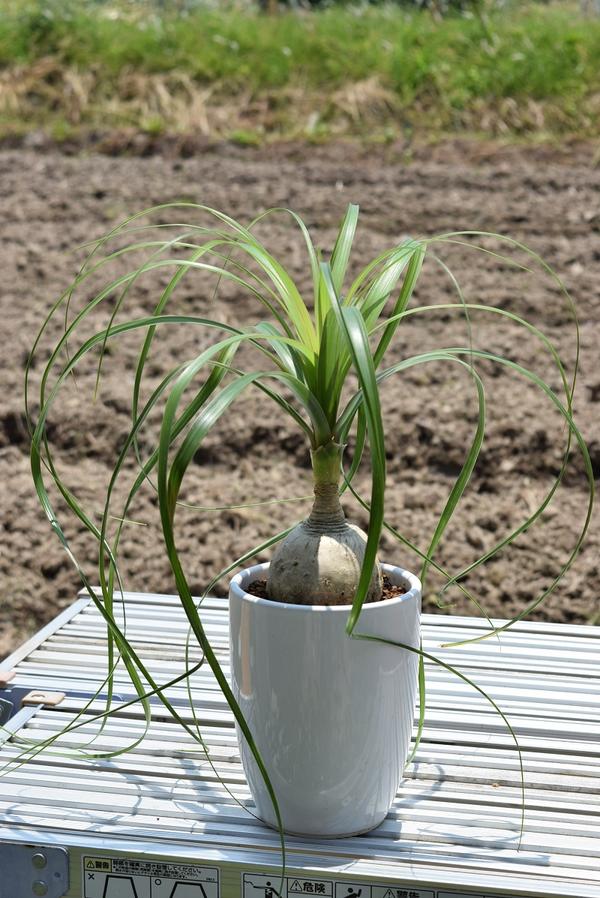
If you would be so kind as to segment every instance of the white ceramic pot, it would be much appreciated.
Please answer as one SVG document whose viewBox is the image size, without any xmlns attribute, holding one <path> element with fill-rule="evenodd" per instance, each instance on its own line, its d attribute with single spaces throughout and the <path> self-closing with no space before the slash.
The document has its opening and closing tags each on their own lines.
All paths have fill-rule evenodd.
<svg viewBox="0 0 600 898">
<path fill-rule="evenodd" d="M 267 563 L 243 570 L 230 583 L 230 636 L 233 690 L 266 766 L 278 800 L 286 833 L 325 837 L 341 837 L 363 833 L 382 823 L 396 794 L 406 760 L 413 723 L 417 682 L 418 654 L 391 646 L 348 638 L 344 630 L 351 606 L 310 606 L 279 603 L 255 597 L 245 590 L 252 581 L 267 577 Z M 385 564 L 383 570 L 394 584 L 404 585 L 408 591 L 399 597 L 364 605 L 355 632 L 383 637 L 419 648 L 421 585 L 413 573 Z M 259 817 L 271 826 L 277 824 L 273 807 L 252 753 L 238 730 L 242 761 Z"/>
</svg>

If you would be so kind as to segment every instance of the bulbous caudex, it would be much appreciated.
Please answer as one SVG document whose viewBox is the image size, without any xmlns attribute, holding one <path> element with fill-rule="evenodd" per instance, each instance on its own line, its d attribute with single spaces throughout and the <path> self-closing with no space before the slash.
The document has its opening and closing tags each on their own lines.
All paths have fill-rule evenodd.
<svg viewBox="0 0 600 898">
<path fill-rule="evenodd" d="M 351 605 L 357 591 L 367 538 L 366 534 L 358 527 L 347 522 L 339 500 L 340 467 L 343 447 L 332 441 L 311 452 L 314 480 L 314 503 L 308 518 L 295 527 L 277 547 L 270 565 L 267 583 L 267 595 L 271 600 L 296 604 L 319 605 Z M 382 573 L 378 560 L 372 574 L 366 601 L 371 602 L 380 600 L 382 596 Z"/>
</svg>

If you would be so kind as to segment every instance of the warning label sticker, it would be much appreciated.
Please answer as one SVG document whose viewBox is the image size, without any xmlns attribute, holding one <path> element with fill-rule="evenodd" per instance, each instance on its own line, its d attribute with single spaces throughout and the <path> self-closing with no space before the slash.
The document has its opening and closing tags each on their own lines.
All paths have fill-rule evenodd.
<svg viewBox="0 0 600 898">
<path fill-rule="evenodd" d="M 196 865 L 122 858 L 112 858 L 83 856 L 82 864 L 83 898 L 219 898 L 219 868 Z"/>
<path fill-rule="evenodd" d="M 408 885 L 404 886 L 369 884 L 347 880 L 341 881 L 334 881 L 326 879 L 308 879 L 290 876 L 283 879 L 275 874 L 243 873 L 242 878 L 242 898 L 297 898 L 301 895 L 326 896 L 324 898 L 436 898 L 436 894 L 431 890 L 415 888 Z"/>
<path fill-rule="evenodd" d="M 372 882 L 345 880 L 313 879 L 291 876 L 282 879 L 276 872 L 271 874 L 255 873 L 242 873 L 242 898 L 297 898 L 301 895 L 320 895 L 329 898 L 500 898 L 486 893 L 462 892 L 424 888 L 406 883 L 385 884 Z M 513 894 L 505 893 L 501 898 L 518 898 Z"/>
<path fill-rule="evenodd" d="M 242 898 L 297 898 L 301 895 L 326 896 L 326 898 L 500 898 L 484 893 L 450 891 L 446 888 L 439 890 L 402 883 L 386 884 L 362 881 L 318 879 L 290 876 L 281 879 L 277 872 L 269 873 L 252 873 L 242 873 Z M 506 893 L 501 898 L 518 898 L 514 895 Z"/>
<path fill-rule="evenodd" d="M 283 883 L 277 874 L 266 874 L 244 873 L 242 877 L 242 898 L 296 898 L 300 895 L 324 896 L 324 898 L 334 898 L 334 882 L 325 880 L 298 878 L 292 876 L 283 878 Z"/>
<path fill-rule="evenodd" d="M 411 887 L 410 885 L 394 885 L 394 886 L 374 884 L 363 884 L 359 882 L 345 882 L 335 882 L 336 889 L 334 898 L 436 898 L 435 893 L 429 890 Z"/>
</svg>

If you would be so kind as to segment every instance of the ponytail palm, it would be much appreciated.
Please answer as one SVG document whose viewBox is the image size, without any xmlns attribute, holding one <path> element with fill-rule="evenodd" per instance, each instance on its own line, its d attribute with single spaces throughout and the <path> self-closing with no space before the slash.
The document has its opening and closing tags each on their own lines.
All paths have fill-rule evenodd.
<svg viewBox="0 0 600 898">
<path fill-rule="evenodd" d="M 315 502 L 307 520 L 278 533 L 227 566 L 225 574 L 257 553 L 278 544 L 266 587 L 271 600 L 351 605 L 346 630 L 354 636 L 363 603 L 381 599 L 381 575 L 376 554 L 383 528 L 422 557 L 422 578 L 431 567 L 480 607 L 462 581 L 469 572 L 501 550 L 537 521 L 561 485 L 574 443 L 582 455 L 589 486 L 589 502 L 569 556 L 544 594 L 534 597 L 519 618 L 537 606 L 572 565 L 589 525 L 593 495 L 593 473 L 585 443 L 572 415 L 577 365 L 569 378 L 553 345 L 536 327 L 513 313 L 491 306 L 467 303 L 458 288 L 458 302 L 431 307 L 409 304 L 425 259 L 440 241 L 455 243 L 494 235 L 456 233 L 428 239 L 408 239 L 382 253 L 351 279 L 348 274 L 359 209 L 349 205 L 328 261 L 317 251 L 301 218 L 282 209 L 268 212 L 291 215 L 302 236 L 311 277 L 310 295 L 303 295 L 283 263 L 255 236 L 257 221 L 246 227 L 218 210 L 182 203 L 145 210 L 94 244 L 76 280 L 54 305 L 37 338 L 31 358 L 39 351 L 54 319 L 64 313 L 64 330 L 53 346 L 41 377 L 38 411 L 34 419 L 29 367 L 27 377 L 32 469 L 36 489 L 46 516 L 76 565 L 84 585 L 108 624 L 110 671 L 117 650 L 147 711 L 148 694 L 156 695 L 184 728 L 194 733 L 141 660 L 114 616 L 115 593 L 124 591 L 118 561 L 123 528 L 137 493 L 147 485 L 156 490 L 164 548 L 189 624 L 251 747 L 254 742 L 202 625 L 177 543 L 177 517 L 185 475 L 210 431 L 251 386 L 302 431 L 312 463 Z M 486 406 L 481 362 L 504 366 L 534 385 L 567 425 L 562 466 L 545 498 L 527 519 L 465 570 L 450 574 L 435 559 L 435 553 L 474 470 L 484 438 Z M 433 532 L 424 548 L 415 547 L 385 516 L 386 432 L 380 397 L 381 384 L 413 367 L 443 362 L 467 372 L 479 410 L 466 455 Z M 137 361 L 131 385 L 131 425 L 115 460 L 99 523 L 73 492 L 57 469 L 48 435 L 49 417 L 64 387 L 90 353 L 99 353 L 97 390 L 110 347 L 123 337 L 138 339 Z M 386 352 L 405 319 L 429 316 L 435 308 L 460 310 L 467 322 L 474 312 L 502 316 L 537 339 L 553 363 L 561 389 L 557 393 L 537 374 L 511 360 L 471 345 L 449 346 L 386 364 Z M 213 296 L 216 304 L 221 286 L 230 284 L 256 301 L 257 317 L 254 326 L 232 325 L 224 318 L 180 312 L 173 306 L 182 280 L 194 279 L 201 285 L 217 278 Z M 211 336 L 207 347 L 168 370 L 147 399 L 142 399 L 153 343 L 175 329 Z M 99 596 L 72 550 L 50 496 L 49 483 L 53 485 L 79 523 L 98 541 Z M 128 303 L 139 282 L 155 272 L 169 275 L 152 311 L 135 317 L 128 314 Z M 352 492 L 368 512 L 368 534 L 346 522 L 339 498 L 344 489 Z M 207 215 L 209 226 L 184 223 L 143 224 L 145 218 L 174 212 Z M 70 312 L 77 294 L 99 279 L 111 264 L 126 270 L 101 285 L 78 311 Z M 370 461 L 371 481 L 369 498 L 358 495 L 353 481 L 363 455 Z M 528 262 L 554 278 L 550 269 L 529 250 L 505 238 L 496 238 L 528 254 Z M 148 449 L 147 426 L 155 413 L 160 413 L 159 439 Z M 344 448 L 352 435 L 356 446 L 350 467 L 344 465 Z M 241 348 L 249 346 L 258 362 L 249 370 Z M 97 329 L 88 327 L 108 305 L 108 319 Z M 124 499 L 116 508 L 117 487 L 125 485 Z M 263 776 L 269 781 L 258 752 L 253 749 Z M 492 252 L 471 242 L 474 252 Z M 119 522 L 109 535 L 109 522 Z"/>
</svg>

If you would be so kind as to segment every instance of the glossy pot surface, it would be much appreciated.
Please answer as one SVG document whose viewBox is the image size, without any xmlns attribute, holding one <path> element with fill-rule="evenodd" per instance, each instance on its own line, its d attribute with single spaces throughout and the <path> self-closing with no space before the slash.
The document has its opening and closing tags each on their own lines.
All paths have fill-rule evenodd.
<svg viewBox="0 0 600 898">
<path fill-rule="evenodd" d="M 230 585 L 230 636 L 232 667 L 232 687 L 270 775 L 287 833 L 336 838 L 368 831 L 383 821 L 397 792 L 408 751 L 413 723 L 417 682 L 418 654 L 394 646 L 349 638 L 344 631 L 351 606 L 310 606 L 279 603 L 253 596 L 245 590 L 251 582 L 266 577 L 268 564 L 250 567 L 234 577 Z M 393 584 L 405 586 L 405 595 L 364 606 L 355 631 L 419 648 L 421 584 L 413 574 L 397 567 L 381 565 Z M 242 761 L 259 816 L 273 827 L 276 822 L 273 807 L 253 755 L 238 731 Z"/>
</svg>

